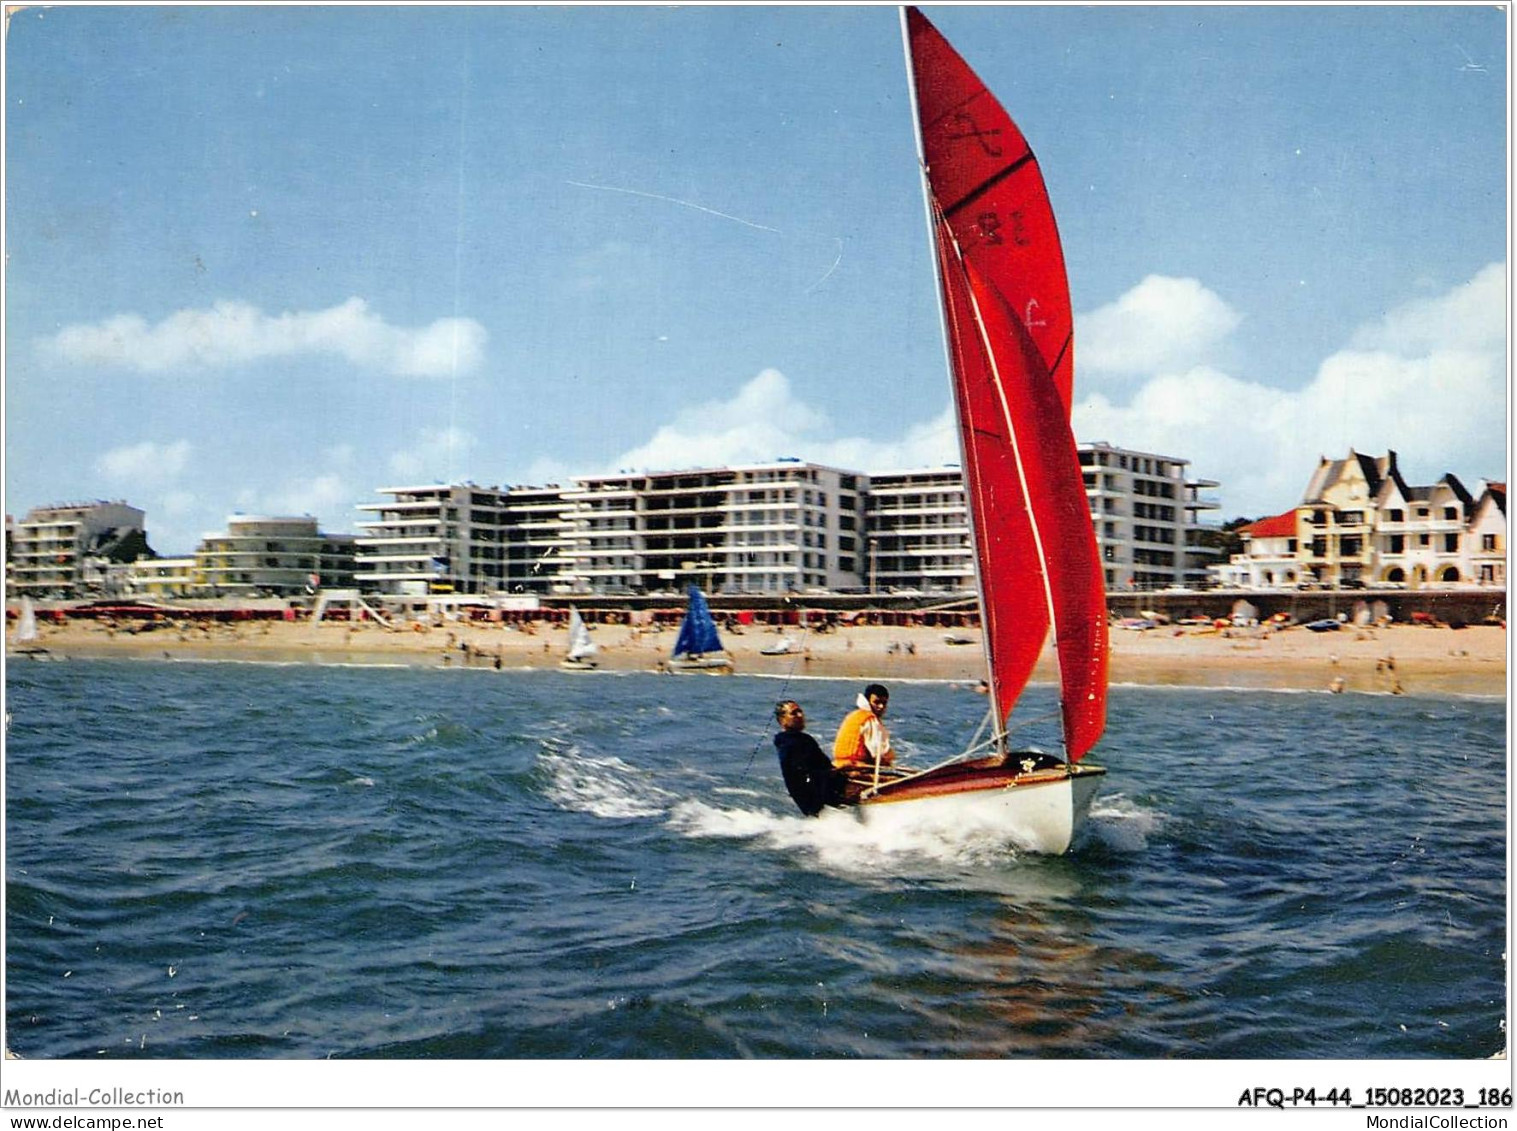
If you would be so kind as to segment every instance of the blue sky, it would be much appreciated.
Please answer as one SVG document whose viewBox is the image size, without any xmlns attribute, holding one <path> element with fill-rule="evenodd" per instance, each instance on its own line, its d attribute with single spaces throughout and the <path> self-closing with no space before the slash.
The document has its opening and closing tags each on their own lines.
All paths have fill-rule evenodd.
<svg viewBox="0 0 1517 1131">
<path fill-rule="evenodd" d="M 25 9 L 12 16 L 6 47 L 6 511 L 85 497 L 123 498 L 147 510 L 150 540 L 161 553 L 185 552 L 234 512 L 317 514 L 327 530 L 348 530 L 380 486 L 465 478 L 488 484 L 560 482 L 570 474 L 801 456 L 869 472 L 956 458 L 895 8 L 618 6 L 565 8 L 135 7 Z M 1076 313 L 1076 436 L 1191 459 L 1193 473 L 1221 481 L 1222 516 L 1271 514 L 1295 503 L 1319 455 L 1396 448 L 1412 481 L 1506 476 L 1506 11 L 1495 7 L 941 7 L 924 8 L 998 95 L 1038 151 L 1063 235 Z"/>
</svg>

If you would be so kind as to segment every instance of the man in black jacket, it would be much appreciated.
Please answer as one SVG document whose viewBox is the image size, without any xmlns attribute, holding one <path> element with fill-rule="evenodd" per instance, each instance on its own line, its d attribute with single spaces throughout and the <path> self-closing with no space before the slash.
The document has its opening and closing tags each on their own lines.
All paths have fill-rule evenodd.
<svg viewBox="0 0 1517 1131">
<path fill-rule="evenodd" d="M 780 700 L 775 707 L 775 717 L 781 729 L 774 739 L 785 784 L 792 798 L 806 816 L 817 816 L 825 805 L 839 803 L 846 781 L 845 776 L 834 768 L 831 760 L 805 730 L 805 713 L 796 701 Z"/>
</svg>

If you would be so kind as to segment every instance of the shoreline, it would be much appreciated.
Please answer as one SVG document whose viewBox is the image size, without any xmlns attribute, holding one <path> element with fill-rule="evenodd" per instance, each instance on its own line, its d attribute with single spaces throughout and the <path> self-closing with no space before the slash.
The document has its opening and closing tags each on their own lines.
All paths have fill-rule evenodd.
<svg viewBox="0 0 1517 1131">
<path fill-rule="evenodd" d="M 1178 687 L 1500 697 L 1508 693 L 1506 629 L 1487 625 L 1460 628 L 1393 625 L 1314 633 L 1300 627 L 1215 630 L 1167 626 L 1140 631 L 1112 628 L 1109 676 L 1112 686 Z M 37 644 L 51 658 L 223 661 L 490 670 L 555 670 L 567 650 L 567 630 L 545 624 L 514 626 L 449 623 L 428 628 L 388 629 L 369 623 L 252 622 L 227 624 L 168 624 L 152 630 L 82 621 L 42 626 Z M 823 633 L 753 627 L 722 635 L 738 674 L 888 681 L 892 679 L 976 684 L 985 675 L 979 630 L 957 633 L 971 644 L 949 644 L 943 630 L 923 627 L 850 626 Z M 655 671 L 673 646 L 675 631 L 603 625 L 592 627 L 601 672 Z M 1051 650 L 1046 648 L 1033 673 L 1033 682 L 1052 683 L 1057 677 Z M 795 651 L 769 657 L 760 653 L 784 636 Z M 9 663 L 30 662 L 8 646 Z"/>
</svg>

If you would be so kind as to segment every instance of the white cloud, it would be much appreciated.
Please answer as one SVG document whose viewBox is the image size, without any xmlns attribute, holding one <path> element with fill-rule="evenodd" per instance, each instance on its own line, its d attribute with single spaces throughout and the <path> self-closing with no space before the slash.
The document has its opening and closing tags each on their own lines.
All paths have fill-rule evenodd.
<svg viewBox="0 0 1517 1131">
<path fill-rule="evenodd" d="M 198 498 L 193 492 L 182 490 L 169 490 L 159 497 L 158 508 L 164 513 L 176 518 L 189 514 L 198 502 Z"/>
<path fill-rule="evenodd" d="M 750 379 L 729 399 L 712 401 L 683 411 L 672 423 L 660 427 L 649 441 L 617 457 L 604 471 L 673 469 L 767 462 L 786 455 L 855 470 L 879 470 L 932 465 L 958 460 L 957 447 L 947 410 L 934 420 L 911 427 L 899 440 L 832 436 L 829 418 L 796 396 L 786 375 L 768 368 Z"/>
<path fill-rule="evenodd" d="M 1306 387 L 1285 389 L 1233 376 L 1212 364 L 1170 364 L 1183 355 L 1203 356 L 1217 348 L 1240 318 L 1195 281 L 1149 278 L 1109 308 L 1105 337 L 1088 333 L 1081 319 L 1081 341 L 1097 337 L 1097 349 L 1151 366 L 1123 398 L 1108 390 L 1089 393 L 1074 406 L 1073 425 L 1077 438 L 1188 459 L 1194 476 L 1218 480 L 1223 517 L 1277 513 L 1296 503 L 1320 456 L 1343 458 L 1351 448 L 1372 455 L 1395 449 L 1405 472 L 1424 482 L 1451 470 L 1472 486 L 1481 477 L 1500 478 L 1506 459 L 1504 267 L 1495 264 L 1444 295 L 1407 304 L 1350 336 L 1350 346 L 1326 358 Z M 959 460 L 950 406 L 896 438 L 837 436 L 826 416 L 797 396 L 783 373 L 765 369 L 729 397 L 691 408 L 602 470 L 665 469 L 768 461 L 783 455 L 868 472 L 941 465 Z M 1168 295 L 1169 325 L 1186 346 L 1166 347 L 1147 338 L 1133 312 L 1159 309 Z M 1090 345 L 1080 352 L 1082 369 L 1090 360 Z"/>
<path fill-rule="evenodd" d="M 255 496 L 256 504 L 253 509 L 260 513 L 283 516 L 295 516 L 308 515 L 320 518 L 324 530 L 329 519 L 346 514 L 353 506 L 357 497 L 354 488 L 338 474 L 328 473 L 305 479 L 292 480 L 267 493 Z"/>
<path fill-rule="evenodd" d="M 777 370 L 767 369 L 751 379 L 731 399 L 712 401 L 683 410 L 672 423 L 660 427 L 648 442 L 617 457 L 612 469 L 671 469 L 769 461 L 781 456 L 797 454 L 796 449 L 817 437 L 827 424 L 825 416 L 792 396 L 788 379 Z"/>
<path fill-rule="evenodd" d="M 1496 264 L 1443 296 L 1410 303 L 1351 336 L 1351 346 L 1324 359 L 1310 384 L 1293 391 L 1236 378 L 1207 366 L 1152 376 L 1124 405 L 1099 392 L 1076 404 L 1073 421 L 1077 437 L 1190 459 L 1193 474 L 1219 480 L 1224 515 L 1277 513 L 1296 503 L 1319 457 L 1342 458 L 1351 448 L 1372 455 L 1397 450 L 1403 470 L 1420 469 L 1424 478 L 1452 470 L 1472 486 L 1481 477 L 1500 478 L 1506 460 L 1504 268 Z"/>
<path fill-rule="evenodd" d="M 1113 376 L 1134 375 L 1187 368 L 1211 359 L 1213 349 L 1235 329 L 1242 318 L 1227 303 L 1195 279 L 1150 276 L 1115 301 L 1077 319 L 1076 361 L 1082 373 L 1092 371 Z"/>
<path fill-rule="evenodd" d="M 487 331 L 471 318 L 444 318 L 415 329 L 392 326 L 371 311 L 362 299 L 353 298 L 326 310 L 268 315 L 246 302 L 220 302 L 207 310 L 181 310 L 152 325 L 137 314 L 122 314 L 98 323 L 69 326 L 40 344 L 44 354 L 70 363 L 117 367 L 152 373 L 183 368 L 221 369 L 267 359 L 311 355 L 337 355 L 357 365 L 400 376 L 439 377 L 474 369 L 482 360 Z"/>
<path fill-rule="evenodd" d="M 1482 269 L 1473 279 L 1444 295 L 1411 301 L 1390 311 L 1381 322 L 1360 329 L 1351 341 L 1352 348 L 1366 350 L 1385 350 L 1404 355 L 1439 352 L 1452 344 L 1464 349 L 1499 350 L 1505 347 L 1506 282 L 1504 265 L 1492 264 Z"/>
<path fill-rule="evenodd" d="M 171 483 L 179 477 L 188 463 L 193 449 L 187 440 L 179 440 L 164 444 L 148 441 L 109 450 L 96 459 L 96 471 L 119 485 L 137 489 L 150 489 Z"/>
<path fill-rule="evenodd" d="M 476 438 L 464 430 L 450 427 L 446 428 L 423 428 L 412 448 L 394 453 L 389 457 L 388 466 L 391 473 L 409 483 L 424 481 L 451 481 L 457 478 L 459 462 L 476 446 Z"/>
</svg>

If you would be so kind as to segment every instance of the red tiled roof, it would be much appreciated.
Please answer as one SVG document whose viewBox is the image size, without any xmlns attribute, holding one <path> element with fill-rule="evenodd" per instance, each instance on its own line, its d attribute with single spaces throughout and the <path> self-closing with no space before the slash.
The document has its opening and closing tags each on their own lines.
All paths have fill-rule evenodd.
<svg viewBox="0 0 1517 1131">
<path fill-rule="evenodd" d="M 1279 515 L 1260 519 L 1240 529 L 1240 534 L 1252 538 L 1291 537 L 1295 535 L 1296 530 L 1295 511 L 1290 511 Z"/>
</svg>

